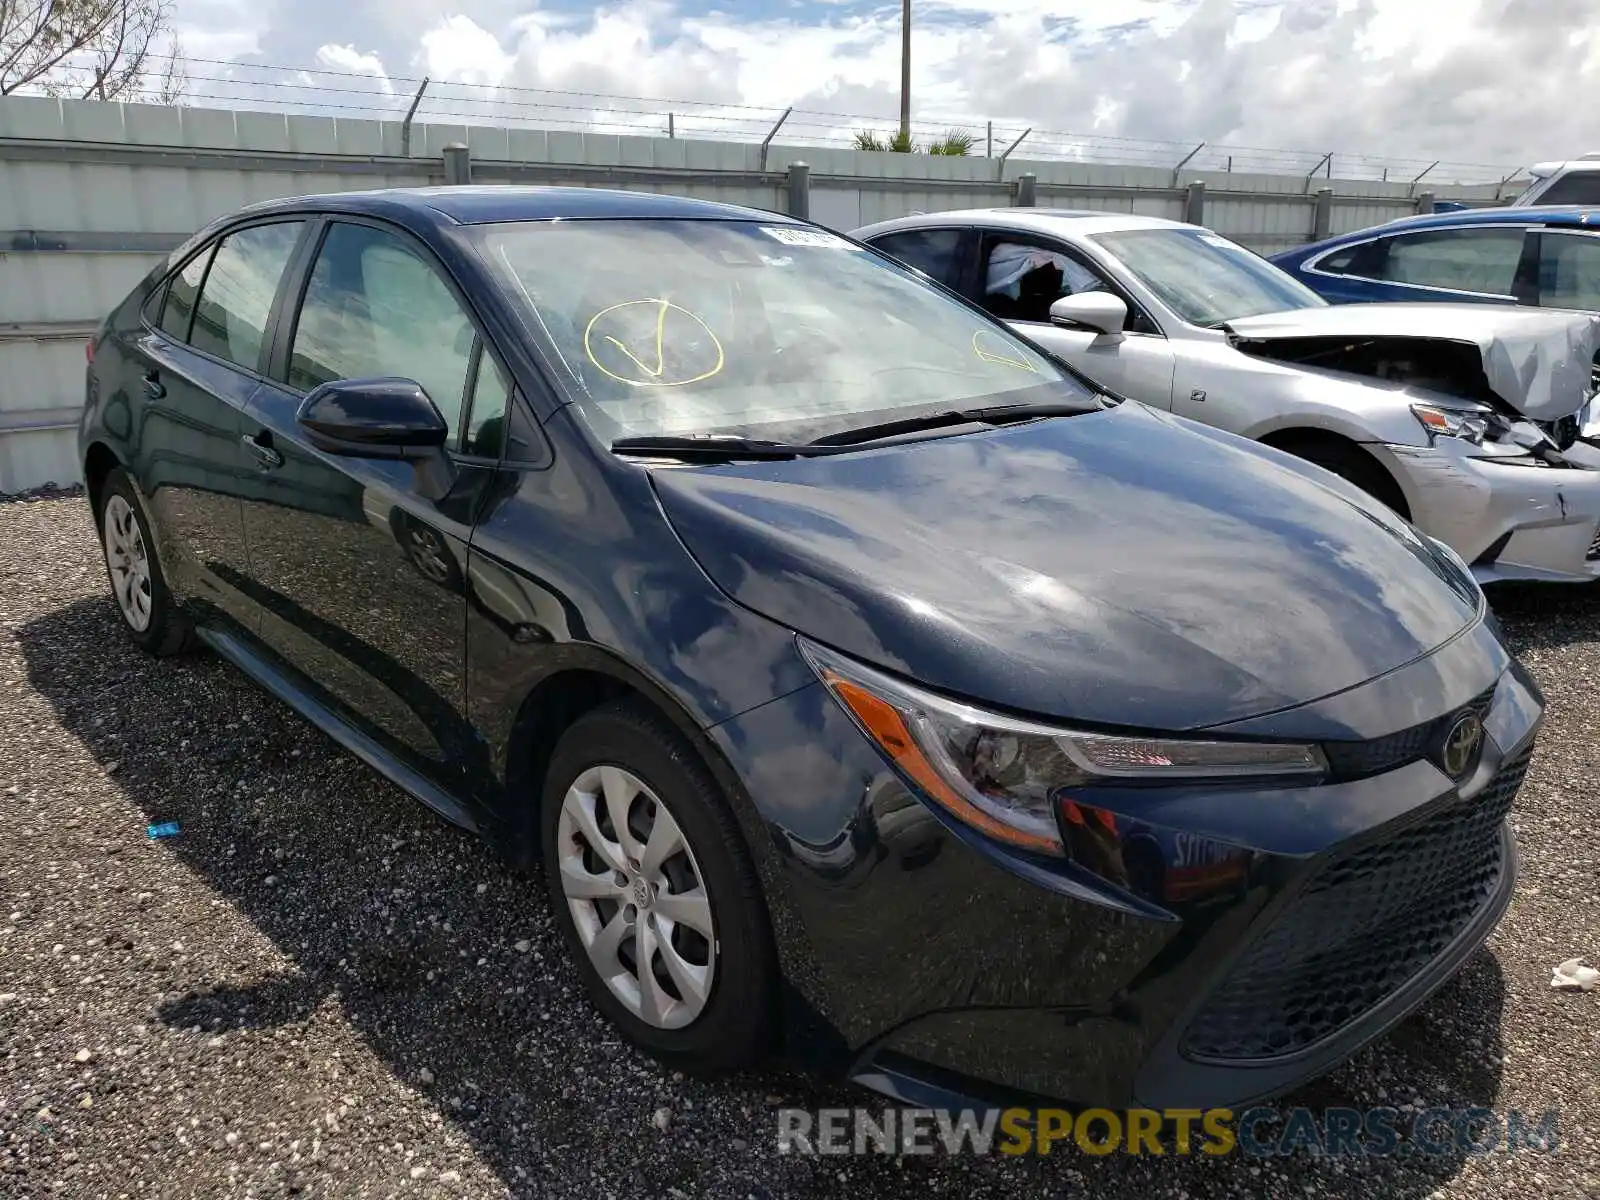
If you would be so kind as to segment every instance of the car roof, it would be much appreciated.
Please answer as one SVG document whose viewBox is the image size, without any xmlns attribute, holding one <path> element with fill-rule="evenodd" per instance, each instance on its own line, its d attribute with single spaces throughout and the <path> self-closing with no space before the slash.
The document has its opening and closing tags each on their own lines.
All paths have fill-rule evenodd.
<svg viewBox="0 0 1600 1200">
<path fill-rule="evenodd" d="M 1589 205 L 1515 206 L 1468 209 L 1445 213 L 1424 214 L 1391 222 L 1384 228 L 1397 227 L 1468 225 L 1483 223 L 1502 223 L 1508 221 L 1531 224 L 1592 225 L 1600 227 L 1600 207 Z"/>
<path fill-rule="evenodd" d="M 936 226 L 961 226 L 1023 230 L 1046 234 L 1083 236 L 1102 233 L 1155 228 L 1193 229 L 1199 227 L 1163 218 L 1109 211 L 1029 207 L 1002 207 L 934 212 L 878 222 L 853 231 L 853 237 L 866 238 L 900 230 Z"/>
<path fill-rule="evenodd" d="M 795 224 L 794 218 L 762 210 L 676 196 L 596 187 L 492 185 L 469 185 L 387 189 L 308 195 L 272 200 L 248 207 L 235 216 L 311 211 L 384 217 L 412 227 L 574 219 L 650 219 L 757 220 L 777 224 Z"/>
<path fill-rule="evenodd" d="M 1480 208 L 1404 217 L 1379 225 L 1325 239 L 1320 245 L 1366 240 L 1377 235 L 1416 230 L 1426 230 L 1489 224 L 1600 226 L 1600 208 L 1583 205 L 1536 206 Z"/>
</svg>

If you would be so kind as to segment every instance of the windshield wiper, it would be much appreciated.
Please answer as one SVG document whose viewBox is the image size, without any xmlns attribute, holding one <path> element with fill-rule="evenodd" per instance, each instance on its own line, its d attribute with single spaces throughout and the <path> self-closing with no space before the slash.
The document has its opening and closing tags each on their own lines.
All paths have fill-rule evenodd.
<svg viewBox="0 0 1600 1200">
<path fill-rule="evenodd" d="M 818 438 L 807 444 L 813 447 L 856 445 L 908 433 L 964 424 L 1000 424 L 1069 415 L 1080 415 L 1094 410 L 1094 404 L 1049 402 L 998 405 L 956 410 L 947 410 L 857 427 Z"/>
<path fill-rule="evenodd" d="M 792 459 L 812 452 L 808 446 L 775 441 L 722 435 L 680 436 L 667 435 L 645 435 L 614 439 L 610 446 L 612 452 L 631 455 L 659 455 L 691 461 L 725 461 L 737 459 L 776 460 Z"/>
</svg>

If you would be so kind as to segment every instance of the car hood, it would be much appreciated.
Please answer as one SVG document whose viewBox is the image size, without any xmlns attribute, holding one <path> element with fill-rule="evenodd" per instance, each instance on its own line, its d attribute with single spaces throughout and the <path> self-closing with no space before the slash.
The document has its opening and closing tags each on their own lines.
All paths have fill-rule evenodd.
<svg viewBox="0 0 1600 1200">
<path fill-rule="evenodd" d="M 747 607 L 831 647 L 936 688 L 1011 710 L 1106 725 L 1179 730 L 1236 720 L 1298 705 L 1349 688 L 1429 653 L 1477 620 L 1477 589 L 1402 521 L 1335 477 L 1254 443 L 1128 402 L 1109 410 L 1000 430 L 890 445 L 837 456 L 743 465 L 651 469 L 663 510 L 687 548 L 721 589 Z"/>
<path fill-rule="evenodd" d="M 1484 387 L 1524 416 L 1537 421 L 1553 421 L 1577 412 L 1589 398 L 1596 349 L 1600 347 L 1600 315 L 1489 304 L 1361 303 L 1309 308 L 1237 319 L 1223 326 L 1235 345 L 1246 352 L 1360 372 L 1376 361 L 1372 343 L 1393 341 L 1396 352 L 1420 342 L 1449 343 L 1475 351 L 1472 379 L 1450 389 L 1468 395 Z"/>
</svg>

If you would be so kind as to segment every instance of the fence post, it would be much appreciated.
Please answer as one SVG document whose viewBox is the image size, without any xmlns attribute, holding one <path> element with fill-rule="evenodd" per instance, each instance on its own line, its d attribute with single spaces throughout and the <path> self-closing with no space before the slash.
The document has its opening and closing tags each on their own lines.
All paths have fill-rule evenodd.
<svg viewBox="0 0 1600 1200">
<path fill-rule="evenodd" d="M 1435 207 L 1436 193 L 1429 191 L 1424 191 L 1417 196 L 1416 203 L 1416 211 L 1420 214 L 1428 214 L 1433 212 Z"/>
<path fill-rule="evenodd" d="M 471 168 L 469 148 L 466 144 L 456 142 L 449 144 L 443 148 L 444 175 L 446 184 L 455 185 L 471 184 Z"/>
<path fill-rule="evenodd" d="M 1205 189 L 1204 181 L 1192 181 L 1187 185 L 1185 198 L 1184 219 L 1187 223 L 1194 225 L 1203 225 Z"/>
<path fill-rule="evenodd" d="M 402 157 L 410 157 L 411 149 L 411 135 L 413 119 L 425 91 L 430 81 L 428 77 L 424 77 L 419 87 L 413 97 L 402 124 L 401 135 Z"/>
<path fill-rule="evenodd" d="M 1316 190 L 1314 201 L 1313 224 L 1311 238 L 1313 242 L 1322 240 L 1328 237 L 1331 231 L 1331 215 L 1333 195 L 1333 188 L 1323 187 Z"/>
<path fill-rule="evenodd" d="M 1036 186 L 1037 178 L 1035 173 L 1025 172 L 1018 176 L 1015 187 L 1015 206 L 1031 207 L 1036 205 Z"/>
<path fill-rule="evenodd" d="M 788 214 L 806 221 L 810 219 L 810 169 L 808 163 L 796 161 L 788 166 Z"/>
</svg>

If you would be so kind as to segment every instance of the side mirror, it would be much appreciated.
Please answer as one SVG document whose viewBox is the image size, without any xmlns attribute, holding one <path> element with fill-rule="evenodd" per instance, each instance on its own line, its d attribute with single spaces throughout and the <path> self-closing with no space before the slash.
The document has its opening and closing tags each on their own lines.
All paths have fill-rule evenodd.
<svg viewBox="0 0 1600 1200">
<path fill-rule="evenodd" d="M 436 503 L 448 495 L 454 482 L 454 468 L 444 449 L 450 428 L 422 387 L 414 381 L 401 378 L 370 378 L 333 381 L 319 386 L 307 395 L 297 414 L 297 423 L 313 446 L 336 456 L 405 461 L 412 464 L 417 493 Z"/>
<path fill-rule="evenodd" d="M 333 455 L 419 461 L 439 454 L 448 437 L 449 427 L 422 387 L 414 381 L 398 378 L 370 378 L 334 381 L 320 385 L 307 395 L 297 414 L 297 422 L 313 446 Z"/>
<path fill-rule="evenodd" d="M 1128 312 L 1125 302 L 1109 292 L 1096 291 L 1063 296 L 1052 303 L 1049 312 L 1051 322 L 1059 326 L 1091 329 L 1114 340 L 1121 340 Z"/>
</svg>

